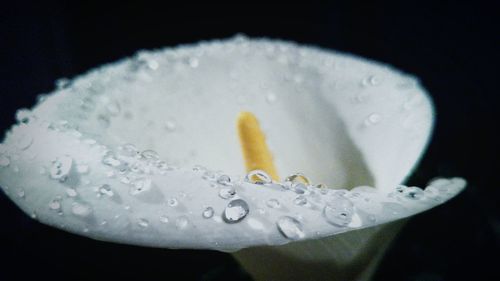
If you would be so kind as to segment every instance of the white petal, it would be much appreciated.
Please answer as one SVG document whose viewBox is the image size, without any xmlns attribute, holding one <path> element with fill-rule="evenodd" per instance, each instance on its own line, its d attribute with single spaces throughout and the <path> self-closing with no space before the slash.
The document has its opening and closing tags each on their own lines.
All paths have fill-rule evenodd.
<svg viewBox="0 0 500 281">
<path fill-rule="evenodd" d="M 11 198 L 27 213 L 34 214 L 42 222 L 96 239 L 140 245 L 174 248 L 203 248 L 229 251 L 257 245 L 278 245 L 297 240 L 318 238 L 392 221 L 418 213 L 450 199 L 465 186 L 461 179 L 444 180 L 436 191 L 415 199 L 395 192 L 397 186 L 409 173 L 420 156 L 429 136 L 432 123 L 432 109 L 425 93 L 412 79 L 384 66 L 349 56 L 275 41 L 238 39 L 140 54 L 134 58 L 101 68 L 81 77 L 47 97 L 29 114 L 24 111 L 17 125 L 9 132 L 0 151 L 0 184 Z M 234 126 L 235 118 L 242 109 L 254 112 L 262 122 L 281 173 L 304 172 L 316 182 L 324 182 L 333 187 L 350 188 L 359 185 L 374 185 L 376 189 L 322 192 L 310 186 L 304 195 L 277 185 L 257 185 L 244 182 L 242 161 Z M 227 189 L 229 184 L 237 192 L 233 197 L 221 196 L 221 189 Z M 216 180 L 222 175 L 231 175 L 232 182 Z M 269 208 L 268 200 L 279 200 L 277 207 Z M 193 168 L 198 163 L 211 169 Z M 208 207 L 215 213 L 205 216 Z M 23 190 L 21 197 L 12 190 Z M 67 196 L 68 187 L 76 191 Z"/>
</svg>

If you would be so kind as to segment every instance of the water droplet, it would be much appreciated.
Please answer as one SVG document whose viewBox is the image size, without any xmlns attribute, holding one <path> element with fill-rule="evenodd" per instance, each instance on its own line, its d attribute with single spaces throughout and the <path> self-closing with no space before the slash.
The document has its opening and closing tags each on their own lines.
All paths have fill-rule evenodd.
<svg viewBox="0 0 500 281">
<path fill-rule="evenodd" d="M 270 92 L 266 97 L 266 101 L 270 104 L 272 104 L 276 102 L 277 98 L 276 94 L 275 94 L 272 92 Z"/>
<path fill-rule="evenodd" d="M 167 202 L 168 205 L 172 207 L 176 207 L 178 204 L 178 200 L 175 198 L 170 198 Z"/>
<path fill-rule="evenodd" d="M 89 166 L 87 165 L 80 164 L 82 165 L 78 165 L 77 168 L 76 167 L 78 173 L 83 174 L 87 174 L 89 171 Z"/>
<path fill-rule="evenodd" d="M 4 155 L 0 155 L 0 167 L 8 167 L 10 164 L 10 158 L 8 156 Z"/>
<path fill-rule="evenodd" d="M 70 172 L 72 166 L 73 160 L 71 157 L 67 156 L 61 156 L 52 162 L 52 165 L 50 169 L 50 176 L 52 179 L 56 179 L 62 182 L 65 181 Z"/>
<path fill-rule="evenodd" d="M 206 219 L 213 217 L 214 213 L 214 209 L 212 207 L 209 207 L 205 208 L 205 209 L 202 214 L 203 218 L 207 218 Z"/>
<path fill-rule="evenodd" d="M 373 75 L 368 78 L 368 82 L 372 85 L 377 85 L 381 84 L 382 80 L 382 79 L 375 75 Z"/>
<path fill-rule="evenodd" d="M 199 60 L 197 58 L 191 57 L 193 58 L 189 58 L 188 61 L 189 66 L 193 68 L 197 68 L 199 65 Z"/>
<path fill-rule="evenodd" d="M 161 174 L 163 174 L 170 170 L 172 170 L 172 168 L 164 161 L 158 161 L 156 164 L 156 166 Z"/>
<path fill-rule="evenodd" d="M 245 180 L 246 181 L 255 184 L 267 184 L 272 183 L 272 180 L 270 176 L 265 172 L 261 170 L 253 170 L 246 175 Z"/>
<path fill-rule="evenodd" d="M 141 153 L 141 157 L 145 159 L 147 161 L 151 162 L 159 160 L 159 156 L 158 153 L 152 150 L 146 150 Z"/>
<path fill-rule="evenodd" d="M 414 95 L 403 104 L 403 108 L 406 110 L 410 110 L 418 106 L 422 103 L 422 97 L 419 95 Z"/>
<path fill-rule="evenodd" d="M 165 129 L 170 132 L 171 132 L 175 131 L 177 126 L 175 121 L 171 120 L 170 120 L 165 123 Z"/>
<path fill-rule="evenodd" d="M 418 200 L 424 197 L 424 191 L 421 189 L 417 187 L 406 187 L 408 188 L 404 189 L 403 194 L 407 199 Z"/>
<path fill-rule="evenodd" d="M 109 184 L 102 184 L 98 189 L 98 197 L 104 196 L 105 195 L 111 197 L 115 194 L 114 193 L 111 188 Z"/>
<path fill-rule="evenodd" d="M 149 221 L 147 219 L 141 218 L 140 218 L 138 222 L 138 225 L 143 228 L 147 228 L 149 225 Z"/>
<path fill-rule="evenodd" d="M 227 175 L 222 175 L 218 177 L 217 182 L 218 183 L 222 185 L 226 185 L 226 186 L 231 184 L 231 178 Z"/>
<path fill-rule="evenodd" d="M 291 188 L 295 193 L 300 194 L 305 194 L 307 192 L 307 188 L 305 184 L 301 183 L 294 183 L 296 184 L 292 184 Z"/>
<path fill-rule="evenodd" d="M 214 172 L 210 171 L 205 171 L 203 175 L 202 176 L 203 179 L 213 181 L 211 180 L 216 180 L 216 174 Z"/>
<path fill-rule="evenodd" d="M 139 178 L 141 179 L 137 179 L 131 182 L 132 186 L 129 191 L 130 194 L 134 196 L 144 192 L 150 190 L 152 185 L 152 180 L 149 178 Z"/>
<path fill-rule="evenodd" d="M 382 116 L 380 114 L 376 113 L 372 113 L 365 119 L 364 124 L 367 126 L 369 126 L 377 124 L 382 120 Z"/>
<path fill-rule="evenodd" d="M 294 199 L 294 203 L 297 205 L 302 206 L 306 205 L 308 203 L 307 199 L 304 195 L 300 195 L 298 196 Z"/>
<path fill-rule="evenodd" d="M 222 188 L 224 189 L 220 189 L 219 193 L 219 197 L 220 197 L 224 199 L 228 199 L 233 198 L 236 194 L 236 192 L 234 188 Z"/>
<path fill-rule="evenodd" d="M 280 202 L 276 199 L 269 199 L 266 203 L 266 205 L 270 208 L 280 208 L 281 206 Z"/>
<path fill-rule="evenodd" d="M 91 207 L 82 203 L 74 202 L 72 205 L 72 213 L 77 216 L 83 217 L 87 217 L 92 211 Z"/>
<path fill-rule="evenodd" d="M 17 192 L 17 196 L 20 198 L 25 198 L 25 191 L 23 189 L 19 189 Z"/>
<path fill-rule="evenodd" d="M 237 223 L 244 219 L 248 214 L 249 212 L 249 207 L 245 200 L 240 199 L 236 199 L 229 202 L 229 203 L 225 209 L 222 217 L 225 222 L 228 223 Z"/>
<path fill-rule="evenodd" d="M 292 240 L 297 240 L 305 237 L 305 233 L 303 232 L 302 225 L 298 220 L 292 217 L 288 216 L 284 216 L 279 218 L 276 224 L 279 231 L 285 238 Z"/>
<path fill-rule="evenodd" d="M 65 78 L 61 78 L 57 80 L 55 82 L 57 90 L 61 90 L 66 88 L 70 86 L 71 85 L 71 81 L 69 79 Z"/>
<path fill-rule="evenodd" d="M 342 197 L 343 196 L 334 195 L 332 199 L 325 205 L 323 212 L 324 217 L 330 224 L 338 226 L 346 226 L 352 221 L 352 217 L 354 212 L 354 207 L 352 202 L 346 198 Z"/>
<path fill-rule="evenodd" d="M 169 217 L 166 215 L 161 215 L 159 219 L 161 223 L 165 223 L 163 224 L 169 223 Z"/>
<path fill-rule="evenodd" d="M 25 150 L 29 148 L 33 142 L 33 138 L 32 136 L 28 134 L 24 134 L 17 139 L 16 144 L 17 148 L 22 149 L 20 150 Z"/>
<path fill-rule="evenodd" d="M 286 183 L 287 182 L 296 183 L 302 183 L 306 185 L 308 185 L 310 184 L 310 180 L 304 175 L 300 173 L 295 173 L 285 178 Z"/>
<path fill-rule="evenodd" d="M 186 229 L 189 223 L 189 221 L 187 217 L 183 216 L 179 217 L 178 217 L 175 222 L 176 228 L 180 230 Z"/>
<path fill-rule="evenodd" d="M 203 172 L 207 170 L 206 169 L 204 166 L 200 165 L 196 165 L 191 169 L 196 172 L 201 172 L 199 171 Z"/>
<path fill-rule="evenodd" d="M 121 163 L 117 158 L 113 151 L 109 151 L 103 156 L 102 163 L 109 166 L 116 167 L 120 165 Z"/>
<path fill-rule="evenodd" d="M 58 196 L 52 200 L 48 205 L 51 210 L 57 211 L 61 209 L 61 205 L 62 197 Z"/>
<path fill-rule="evenodd" d="M 131 144 L 125 144 L 123 145 L 118 147 L 118 150 L 121 155 L 128 157 L 135 157 L 139 154 L 139 150 L 137 149 L 135 145 Z"/>
<path fill-rule="evenodd" d="M 442 192 L 438 187 L 430 185 L 431 186 L 426 187 L 424 191 L 424 194 L 430 198 L 438 202 L 443 202 L 444 200 L 444 198 L 440 195 L 443 194 L 443 190 Z"/>
<path fill-rule="evenodd" d="M 70 197 L 76 197 L 78 194 L 76 190 L 72 188 L 67 188 L 66 191 L 67 196 Z"/>
<path fill-rule="evenodd" d="M 148 60 L 147 61 L 147 65 L 151 70 L 155 70 L 158 69 L 159 65 L 159 64 L 156 60 L 150 59 Z"/>
</svg>

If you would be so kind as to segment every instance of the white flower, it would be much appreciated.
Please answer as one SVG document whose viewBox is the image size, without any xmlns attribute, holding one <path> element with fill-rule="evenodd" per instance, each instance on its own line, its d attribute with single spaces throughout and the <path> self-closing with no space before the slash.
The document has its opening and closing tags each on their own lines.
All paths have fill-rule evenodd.
<svg viewBox="0 0 500 281">
<path fill-rule="evenodd" d="M 429 99 L 416 80 L 387 66 L 346 55 L 278 41 L 237 39 L 211 42 L 152 52 L 142 52 L 133 58 L 102 67 L 71 81 L 62 80 L 55 92 L 43 98 L 33 110 L 19 110 L 17 124 L 13 126 L 0 146 L 0 184 L 8 196 L 24 211 L 44 223 L 99 240 L 158 247 L 209 249 L 228 251 L 257 246 L 240 252 L 235 255 L 256 278 L 289 278 L 288 273 L 308 278 L 312 272 L 343 278 L 367 277 L 398 226 L 387 225 L 361 230 L 422 212 L 455 196 L 466 184 L 460 178 L 435 180 L 424 190 L 400 185 L 414 168 L 428 141 L 433 123 L 433 110 Z M 288 182 L 254 183 L 244 177 L 244 167 L 235 129 L 235 119 L 240 111 L 252 111 L 261 121 L 278 170 L 283 174 L 299 172 L 308 176 L 314 184 L 295 184 Z M 335 189 L 317 188 L 316 183 L 324 183 Z M 267 247 L 292 242 L 280 247 Z M 333 236 L 351 230 L 349 234 Z M 277 268 L 289 264 L 291 268 Z"/>
</svg>

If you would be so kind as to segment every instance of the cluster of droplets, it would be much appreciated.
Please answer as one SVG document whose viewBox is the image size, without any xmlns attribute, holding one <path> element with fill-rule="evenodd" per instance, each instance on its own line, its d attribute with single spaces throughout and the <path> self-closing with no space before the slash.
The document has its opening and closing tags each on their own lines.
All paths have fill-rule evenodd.
<svg viewBox="0 0 500 281">
<path fill-rule="evenodd" d="M 339 228 L 352 226 L 356 213 L 355 202 L 362 196 L 354 192 L 334 192 L 322 185 L 312 185 L 307 177 L 301 174 L 295 174 L 286 178 L 283 182 L 273 182 L 270 176 L 262 171 L 252 171 L 242 180 L 246 183 L 273 186 L 295 193 L 292 203 L 297 206 L 311 208 L 315 202 L 322 212 L 322 216 L 327 223 Z M 160 160 L 158 154 L 151 150 L 139 151 L 134 145 L 123 145 L 115 151 L 107 151 L 102 158 L 102 162 L 111 170 L 106 174 L 110 177 L 118 177 L 121 182 L 130 186 L 129 193 L 134 196 L 150 191 L 153 184 L 151 176 L 157 174 L 165 174 L 172 168 L 165 162 Z M 236 182 L 227 175 L 197 167 L 203 179 L 209 181 L 212 187 L 217 187 L 218 197 L 226 203 L 222 213 L 216 212 L 212 206 L 204 206 L 199 215 L 205 219 L 220 218 L 227 224 L 237 224 L 249 216 L 251 206 L 237 194 L 240 182 Z M 94 114 L 102 127 L 109 127 L 112 118 L 124 114 L 124 105 L 113 99 L 95 99 L 96 94 L 101 92 L 99 83 L 85 81 L 80 83 L 71 83 L 67 80 L 59 80 L 57 89 L 64 91 L 70 88 L 88 93 L 81 97 L 80 106 L 84 112 L 99 111 Z M 396 206 L 406 200 L 412 202 L 430 198 L 437 201 L 444 200 L 444 195 L 448 191 L 450 183 L 439 179 L 424 190 L 414 187 L 399 186 L 390 196 L 392 209 L 396 210 Z M 47 170 L 51 179 L 66 183 L 73 173 L 89 174 L 89 166 L 75 161 L 67 155 L 62 155 L 53 160 Z M 309 51 L 292 53 L 293 48 L 285 44 L 280 46 L 262 44 L 267 56 L 281 64 L 299 66 L 308 61 Z M 155 72 L 167 64 L 146 53 L 139 53 L 130 63 L 129 67 L 136 75 L 130 75 L 136 79 L 150 79 Z M 294 240 L 302 239 L 306 237 L 303 221 L 299 216 L 285 215 L 278 218 L 275 222 L 278 232 L 287 239 Z M 74 188 L 66 188 L 66 196 L 75 199 L 70 209 L 75 216 L 87 216 L 93 211 L 90 207 L 76 200 L 80 194 Z M 177 54 L 177 66 L 196 70 L 203 62 L 200 57 Z M 283 211 L 287 203 L 284 199 L 271 198 L 264 201 L 262 209 L 257 209 L 255 214 L 263 214 L 263 209 Z M 164 224 L 174 222 L 177 229 L 185 229 L 191 224 L 187 216 L 178 216 L 175 220 L 164 214 L 159 217 L 159 221 Z M 94 188 L 98 198 L 113 198 L 116 192 L 110 184 L 102 184 Z M 362 79 L 361 87 L 372 87 L 381 85 L 383 78 L 377 75 L 371 75 Z M 373 112 L 366 116 L 363 122 L 366 127 L 380 123 L 384 117 L 381 113 Z M 34 141 L 28 134 L 20 137 L 15 147 L 20 150 L 27 150 Z M 20 123 L 29 124 L 35 117 L 28 111 L 18 111 L 17 118 Z M 48 204 L 50 209 L 62 214 L 62 196 L 57 196 Z M 299 85 L 305 83 L 305 77 L 296 73 L 285 76 L 284 80 Z M 243 51 L 248 50 L 249 41 L 244 37 L 239 37 L 228 45 L 240 45 L 237 49 Z M 11 165 L 11 158 L 0 148 L 0 169 Z M 179 208 L 180 197 L 169 197 L 165 203 L 172 208 Z M 279 96 L 269 89 L 265 100 L 270 104 L 274 104 Z M 140 228 L 149 228 L 150 219 L 140 218 L 135 220 Z M 407 111 L 420 103 L 418 99 L 410 99 L 403 105 Z M 167 131 L 175 131 L 177 124 L 173 119 L 163 124 Z M 339 63 L 332 60 L 325 60 L 324 64 L 325 68 L 333 68 Z M 75 130 L 67 122 L 56 125 L 59 129 Z M 16 192 L 20 198 L 26 197 L 23 189 Z M 377 219 L 372 213 L 368 218 L 372 223 Z M 96 144 L 95 140 L 84 140 L 89 144 Z M 108 221 L 101 221 L 101 225 L 106 225 Z M 322 197 L 324 201 L 318 201 L 318 196 Z M 102 102 L 101 107 L 95 105 Z M 131 207 L 125 206 L 126 211 Z"/>
<path fill-rule="evenodd" d="M 107 151 L 102 158 L 102 163 L 112 168 L 117 173 L 110 173 L 111 176 L 118 174 L 120 182 L 121 182 L 130 186 L 129 193 L 132 195 L 137 195 L 149 191 L 153 184 L 151 179 L 151 175 L 160 174 L 165 174 L 173 169 L 165 161 L 161 160 L 158 154 L 152 150 L 139 151 L 133 144 L 126 144 L 118 147 L 117 152 L 111 151 Z"/>
</svg>

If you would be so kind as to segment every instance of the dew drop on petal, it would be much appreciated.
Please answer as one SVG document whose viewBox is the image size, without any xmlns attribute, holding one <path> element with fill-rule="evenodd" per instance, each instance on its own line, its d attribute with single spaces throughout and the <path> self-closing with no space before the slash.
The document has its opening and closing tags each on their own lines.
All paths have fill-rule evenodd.
<svg viewBox="0 0 500 281">
<path fill-rule="evenodd" d="M 202 176 L 203 179 L 211 181 L 216 180 L 216 174 L 214 172 L 210 171 L 205 171 Z"/>
<path fill-rule="evenodd" d="M 152 180 L 148 178 L 139 178 L 141 179 L 137 179 L 131 182 L 132 186 L 129 191 L 130 194 L 133 195 L 137 195 L 141 193 L 145 192 L 151 189 L 152 184 Z"/>
<path fill-rule="evenodd" d="M 92 211 L 91 207 L 90 207 L 87 205 L 80 203 L 76 202 L 72 204 L 72 213 L 77 216 L 83 217 L 87 217 Z"/>
<path fill-rule="evenodd" d="M 141 153 L 142 158 L 143 158 L 148 161 L 155 161 L 159 160 L 159 156 L 157 152 L 152 150 L 146 150 Z"/>
<path fill-rule="evenodd" d="M 221 188 L 219 192 L 219 197 L 223 199 L 228 199 L 233 198 L 236 194 L 236 192 L 234 188 Z"/>
<path fill-rule="evenodd" d="M 323 210 L 323 215 L 327 222 L 333 225 L 338 226 L 346 226 L 352 221 L 352 217 L 354 213 L 354 209 L 353 204 L 350 200 L 341 196 L 334 196 L 325 206 Z"/>
<path fill-rule="evenodd" d="M 276 94 L 272 93 L 274 92 L 269 92 L 271 93 L 268 93 L 266 97 L 266 101 L 270 104 L 272 104 L 276 102 L 277 98 Z"/>
<path fill-rule="evenodd" d="M 276 224 L 279 231 L 284 237 L 290 240 L 297 240 L 305 237 L 305 233 L 303 232 L 302 225 L 298 220 L 292 217 L 288 216 L 284 216 L 279 218 Z"/>
<path fill-rule="evenodd" d="M 104 155 L 102 160 L 103 164 L 110 166 L 115 167 L 119 166 L 121 163 L 117 158 L 115 154 L 111 151 L 109 151 Z"/>
<path fill-rule="evenodd" d="M 175 222 L 176 228 L 180 230 L 186 229 L 189 223 L 189 221 L 187 217 L 183 216 L 179 217 L 178 217 Z"/>
<path fill-rule="evenodd" d="M 131 144 L 125 144 L 119 147 L 118 148 L 120 154 L 127 157 L 135 157 L 139 154 L 139 150 L 137 149 L 135 145 Z"/>
<path fill-rule="evenodd" d="M 366 126 L 370 126 L 378 124 L 382 120 L 382 116 L 380 114 L 376 113 L 372 113 L 365 119 L 364 123 Z"/>
<path fill-rule="evenodd" d="M 115 194 L 114 193 L 112 190 L 110 185 L 108 184 L 102 184 L 98 189 L 98 195 L 99 197 L 105 195 L 111 197 Z"/>
<path fill-rule="evenodd" d="M 170 120 L 165 123 L 165 128 L 168 132 L 172 132 L 176 130 L 177 125 L 175 121 L 171 120 Z"/>
<path fill-rule="evenodd" d="M 72 188 L 67 188 L 66 191 L 66 195 L 69 197 L 76 197 L 78 194 L 76 190 Z"/>
<path fill-rule="evenodd" d="M 188 65 L 192 68 L 197 68 L 199 65 L 199 60 L 197 58 L 191 57 L 193 58 L 189 58 L 188 61 Z"/>
<path fill-rule="evenodd" d="M 405 189 L 403 193 L 405 197 L 409 199 L 416 200 L 422 199 L 424 195 L 424 191 L 421 189 L 417 187 L 409 187 Z"/>
<path fill-rule="evenodd" d="M 306 193 L 307 189 L 306 185 L 302 183 L 293 183 L 291 187 L 291 188 L 294 192 L 298 194 L 302 194 Z"/>
<path fill-rule="evenodd" d="M 34 117 L 31 111 L 27 109 L 19 109 L 16 113 L 16 120 L 21 123 L 28 124 L 33 118 Z"/>
<path fill-rule="evenodd" d="M 170 198 L 169 200 L 168 198 L 167 204 L 171 207 L 176 207 L 178 204 L 178 200 L 175 198 Z"/>
<path fill-rule="evenodd" d="M 148 220 L 144 218 L 140 218 L 138 222 L 138 225 L 143 228 L 147 228 L 149 226 L 149 222 Z"/>
<path fill-rule="evenodd" d="M 72 166 L 73 160 L 71 157 L 67 156 L 61 156 L 52 162 L 52 165 L 50 169 L 50 176 L 52 179 L 56 179 L 60 181 L 65 181 L 70 172 Z"/>
<path fill-rule="evenodd" d="M 169 223 L 169 217 L 166 215 L 161 215 L 159 219 L 161 223 L 165 223 L 163 224 Z"/>
<path fill-rule="evenodd" d="M 58 196 L 52 200 L 49 204 L 50 205 L 48 205 L 51 210 L 53 210 L 57 211 L 61 209 L 61 204 L 62 198 L 59 196 Z"/>
<path fill-rule="evenodd" d="M 29 148 L 33 142 L 33 138 L 32 136 L 28 134 L 23 134 L 16 142 L 17 149 L 18 148 L 22 150 L 25 150 Z"/>
<path fill-rule="evenodd" d="M 307 185 L 311 184 L 310 183 L 310 180 L 304 175 L 300 173 L 295 173 L 285 178 L 285 182 L 297 183 L 301 183 Z"/>
<path fill-rule="evenodd" d="M 25 198 L 25 193 L 24 189 L 19 189 L 17 192 L 17 196 L 20 198 Z"/>
<path fill-rule="evenodd" d="M 298 196 L 294 199 L 294 203 L 297 205 L 302 206 L 306 205 L 308 203 L 307 199 L 304 195 L 300 195 Z"/>
<path fill-rule="evenodd" d="M 265 172 L 261 170 L 253 170 L 246 175 L 245 180 L 246 181 L 250 183 L 257 184 L 268 184 L 272 182 L 272 180 L 270 176 Z"/>
<path fill-rule="evenodd" d="M 280 202 L 276 199 L 269 199 L 266 203 L 266 205 L 270 208 L 280 208 L 281 206 Z"/>
<path fill-rule="evenodd" d="M 214 213 L 214 209 L 212 207 L 209 207 L 205 208 L 205 209 L 202 214 L 203 218 L 207 218 L 206 219 L 213 217 Z"/>
<path fill-rule="evenodd" d="M 229 202 L 229 203 L 225 209 L 222 217 L 225 222 L 228 223 L 237 223 L 244 219 L 248 214 L 249 212 L 249 207 L 245 200 L 240 199 L 236 199 Z"/>
<path fill-rule="evenodd" d="M 156 164 L 157 169 L 158 167 L 159 172 L 163 174 L 170 170 L 172 170 L 172 168 L 166 163 L 168 162 L 162 161 L 158 161 Z"/>
<path fill-rule="evenodd" d="M 0 155 L 0 167 L 8 167 L 10 164 L 10 158 L 8 156 L 4 155 Z"/>
<path fill-rule="evenodd" d="M 377 85 L 381 84 L 382 80 L 382 79 L 375 75 L 373 75 L 369 77 L 368 80 L 369 83 L 374 86 Z"/>
<path fill-rule="evenodd" d="M 218 177 L 217 182 L 218 183 L 222 185 L 230 185 L 231 183 L 231 178 L 227 175 L 222 175 Z"/>
</svg>

